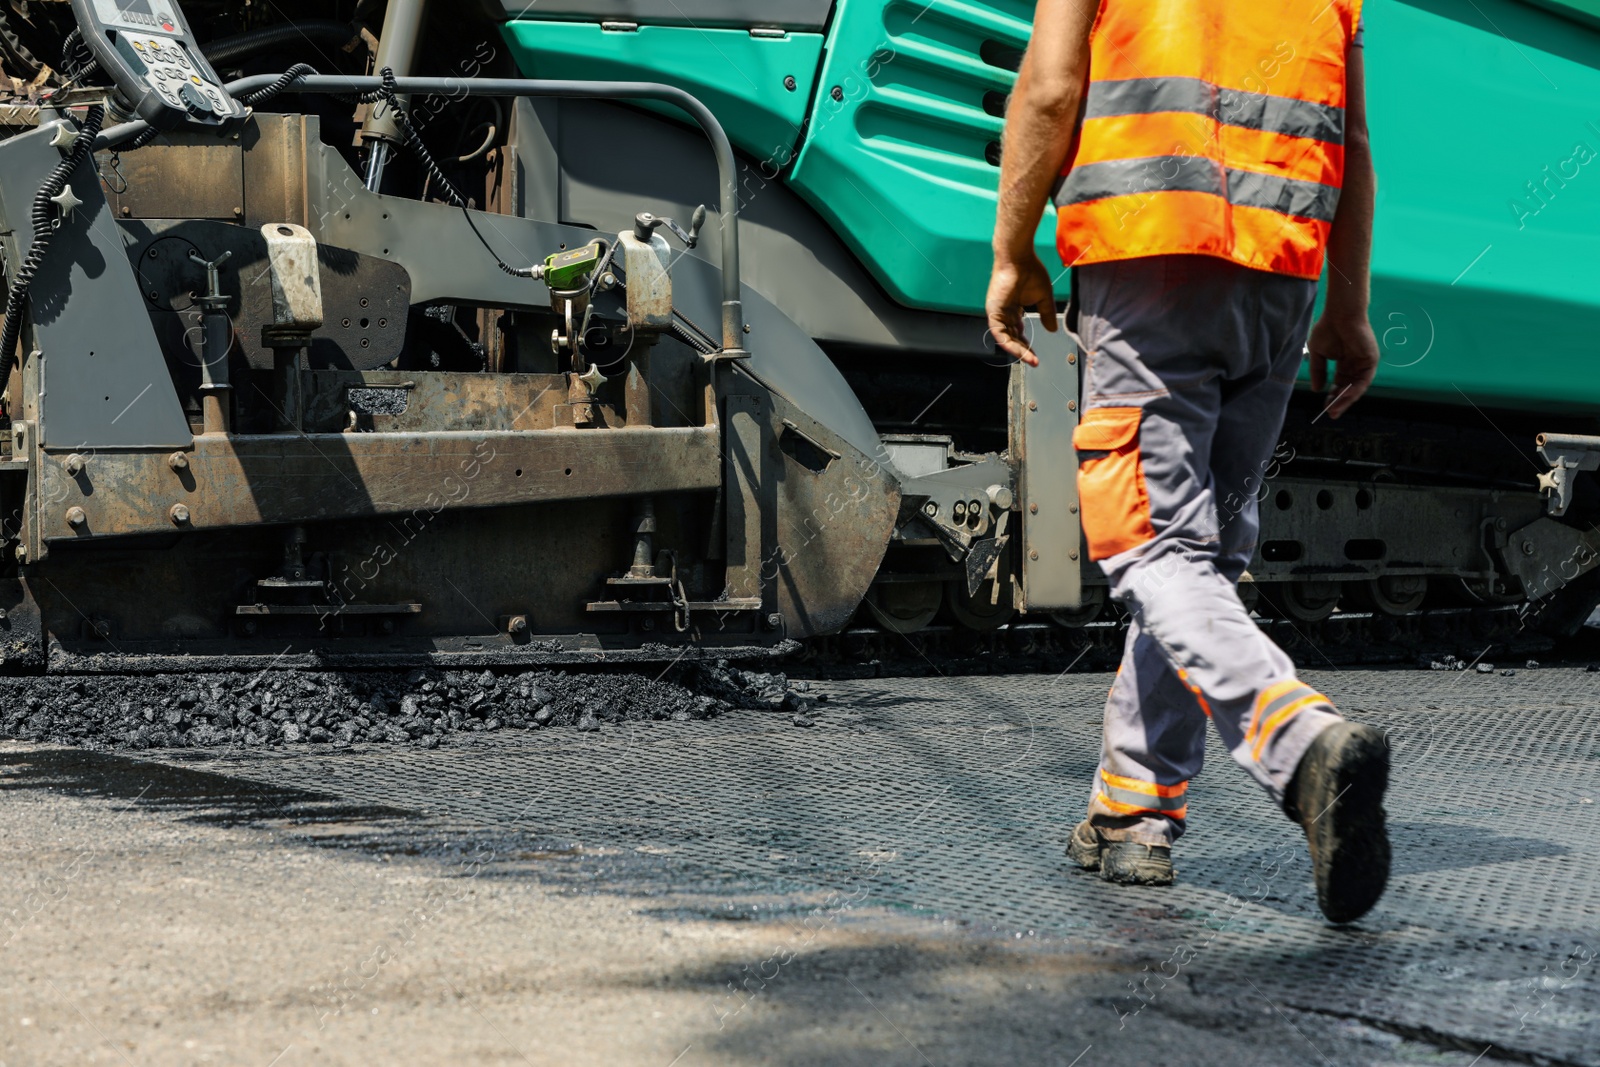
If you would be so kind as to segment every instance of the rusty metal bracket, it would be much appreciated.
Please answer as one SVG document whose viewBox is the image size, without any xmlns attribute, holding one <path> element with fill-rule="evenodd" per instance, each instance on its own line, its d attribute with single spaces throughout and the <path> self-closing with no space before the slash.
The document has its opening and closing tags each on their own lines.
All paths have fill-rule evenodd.
<svg viewBox="0 0 1600 1067">
<path fill-rule="evenodd" d="M 138 452 L 102 452 L 75 475 L 68 470 L 69 457 L 47 456 L 40 465 L 39 524 L 47 541 L 386 515 L 431 516 L 450 510 L 566 500 L 587 500 L 718 488 L 722 478 L 721 434 L 713 427 L 612 430 L 407 434 L 396 433 L 277 435 L 197 438 L 182 470 L 174 470 L 163 455 Z"/>
</svg>

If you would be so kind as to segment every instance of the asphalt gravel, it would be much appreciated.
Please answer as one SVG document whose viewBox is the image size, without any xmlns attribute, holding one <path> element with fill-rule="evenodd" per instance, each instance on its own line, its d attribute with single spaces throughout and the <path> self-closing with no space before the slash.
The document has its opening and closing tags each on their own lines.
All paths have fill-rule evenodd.
<svg viewBox="0 0 1600 1067">
<path fill-rule="evenodd" d="M 800 725 L 814 702 L 809 683 L 717 662 L 682 665 L 654 675 L 628 672 L 513 671 L 318 672 L 295 670 L 237 673 L 0 678 L 0 739 L 60 743 L 92 748 L 129 749 L 315 745 L 343 748 L 359 742 L 435 747 L 450 734 L 571 728 L 588 732 L 634 720 L 689 721 L 712 718 L 737 709 L 786 712 Z"/>
</svg>

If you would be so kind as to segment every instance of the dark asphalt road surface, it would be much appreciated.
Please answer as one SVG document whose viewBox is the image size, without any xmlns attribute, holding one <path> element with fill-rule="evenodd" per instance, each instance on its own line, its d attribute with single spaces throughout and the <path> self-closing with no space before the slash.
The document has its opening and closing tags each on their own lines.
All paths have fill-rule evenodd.
<svg viewBox="0 0 1600 1067">
<path fill-rule="evenodd" d="M 789 713 L 735 712 L 706 722 L 629 722 L 586 733 L 505 731 L 449 737 L 437 749 L 310 746 L 107 754 L 28 744 L 0 744 L 0 861 L 9 912 L 0 945 L 0 1063 L 441 1062 L 713 1064 L 955 1063 L 1172 1064 L 1600 1063 L 1600 673 L 1516 665 L 1516 672 L 1307 671 L 1349 716 L 1392 731 L 1397 763 L 1390 805 L 1396 876 L 1378 911 L 1352 928 L 1331 928 L 1317 914 L 1301 836 L 1218 747 L 1190 794 L 1191 830 L 1178 849 L 1179 886 L 1120 890 L 1068 866 L 1060 850 L 1088 795 L 1106 674 L 819 682 L 831 696 L 801 728 Z"/>
</svg>

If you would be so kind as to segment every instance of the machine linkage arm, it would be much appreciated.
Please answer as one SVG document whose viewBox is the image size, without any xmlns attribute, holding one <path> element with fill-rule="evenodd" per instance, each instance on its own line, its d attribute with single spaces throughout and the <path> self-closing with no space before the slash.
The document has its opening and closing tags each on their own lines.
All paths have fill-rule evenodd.
<svg viewBox="0 0 1600 1067">
<path fill-rule="evenodd" d="M 475 79 L 402 77 L 392 81 L 393 90 L 408 95 L 571 98 L 576 99 L 651 99 L 673 104 L 689 115 L 702 129 L 712 143 L 721 187 L 721 258 L 723 294 L 722 355 L 726 359 L 743 355 L 743 308 L 738 227 L 739 201 L 737 165 L 731 144 L 717 117 L 698 98 L 676 87 L 658 83 L 509 79 Z M 280 91 L 300 93 L 355 94 L 378 92 L 386 87 L 384 79 L 377 77 L 306 75 L 291 82 Z M 138 137 L 149 128 L 141 119 L 105 130 L 95 147 L 114 147 Z M 226 88 L 236 99 L 273 86 L 282 79 L 274 75 L 258 75 L 230 82 Z"/>
</svg>

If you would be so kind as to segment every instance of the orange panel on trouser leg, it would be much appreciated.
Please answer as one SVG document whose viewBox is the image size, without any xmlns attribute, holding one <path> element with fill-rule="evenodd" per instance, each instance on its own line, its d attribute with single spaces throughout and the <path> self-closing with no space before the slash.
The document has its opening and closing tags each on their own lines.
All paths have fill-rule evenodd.
<svg viewBox="0 0 1600 1067">
<path fill-rule="evenodd" d="M 1180 680 L 1194 695 L 1198 704 L 1207 718 L 1211 718 L 1213 714 L 1211 707 L 1203 692 L 1198 686 L 1191 682 L 1187 671 L 1183 669 L 1178 669 L 1177 673 Z"/>
<path fill-rule="evenodd" d="M 1154 536 L 1139 444 L 1140 407 L 1103 407 L 1089 409 L 1074 433 L 1073 442 L 1081 457 L 1078 478 L 1083 527 L 1091 560 L 1099 561 L 1146 543 Z"/>
</svg>

